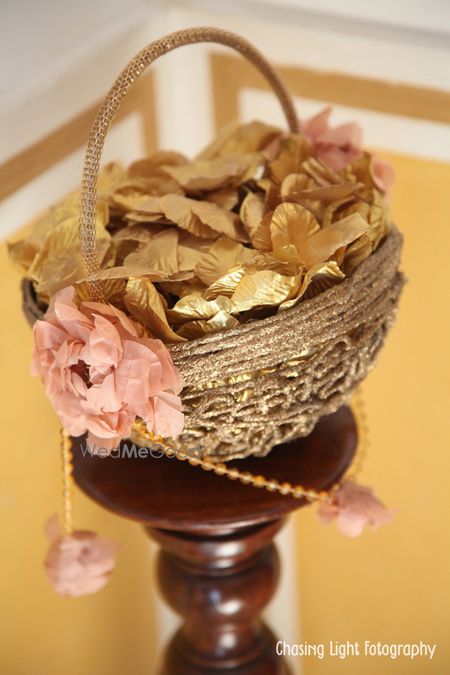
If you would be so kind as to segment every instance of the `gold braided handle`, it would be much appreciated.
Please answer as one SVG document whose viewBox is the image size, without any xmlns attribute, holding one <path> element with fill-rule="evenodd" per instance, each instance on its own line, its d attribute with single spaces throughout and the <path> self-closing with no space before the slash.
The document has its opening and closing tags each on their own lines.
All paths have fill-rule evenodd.
<svg viewBox="0 0 450 675">
<path fill-rule="evenodd" d="M 214 27 L 199 27 L 177 31 L 153 42 L 138 53 L 121 73 L 111 88 L 98 112 L 89 136 L 83 170 L 81 189 L 80 222 L 80 239 L 81 251 L 88 283 L 91 300 L 104 302 L 104 296 L 101 282 L 90 278 L 100 270 L 96 249 L 96 237 L 95 218 L 97 195 L 97 186 L 101 155 L 106 136 L 118 109 L 129 88 L 145 69 L 159 57 L 181 46 L 204 42 L 215 42 L 235 49 L 256 66 L 271 86 L 281 105 L 291 132 L 298 133 L 298 122 L 292 99 L 279 76 L 258 50 L 245 39 L 231 32 Z"/>
</svg>

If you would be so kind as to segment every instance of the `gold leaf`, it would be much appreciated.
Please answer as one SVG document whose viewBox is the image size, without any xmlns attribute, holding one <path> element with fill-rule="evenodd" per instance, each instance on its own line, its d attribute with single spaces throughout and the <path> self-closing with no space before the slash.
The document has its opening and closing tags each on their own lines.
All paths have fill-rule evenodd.
<svg viewBox="0 0 450 675">
<path fill-rule="evenodd" d="M 193 339 L 201 337 L 204 335 L 219 332 L 233 328 L 235 328 L 239 325 L 239 321 L 234 317 L 228 314 L 224 311 L 220 311 L 215 316 L 208 320 L 197 320 L 186 323 L 178 330 L 178 335 L 187 339 Z"/>
<path fill-rule="evenodd" d="M 167 310 L 167 315 L 174 324 L 178 324 L 199 319 L 209 319 L 215 316 L 219 312 L 223 311 L 229 314 L 236 313 L 236 309 L 229 297 L 219 296 L 213 300 L 209 301 L 197 295 L 192 294 L 184 297 L 178 301 L 172 309 Z"/>
<path fill-rule="evenodd" d="M 222 208 L 226 209 L 230 211 L 234 209 L 239 202 L 239 195 L 237 187 L 228 187 L 220 189 L 209 192 L 205 195 L 205 200 L 213 202 Z"/>
<path fill-rule="evenodd" d="M 55 225 L 48 233 L 41 248 L 35 257 L 28 271 L 28 275 L 35 281 L 38 293 L 44 296 L 50 296 L 60 289 L 83 279 L 84 275 L 84 267 L 81 257 L 79 239 L 79 216 L 75 209 L 72 197 L 67 202 L 54 209 L 53 214 Z M 101 265 L 110 250 L 110 242 L 111 238 L 105 227 L 107 219 L 107 209 L 101 202 L 96 214 L 97 254 Z"/>
<path fill-rule="evenodd" d="M 188 232 L 182 231 L 179 234 L 179 240 L 177 252 L 178 260 L 178 267 L 180 271 L 193 271 L 197 265 L 208 252 L 214 241 L 213 239 L 204 239 L 196 237 Z"/>
<path fill-rule="evenodd" d="M 329 288 L 345 278 L 345 274 L 340 269 L 335 261 L 324 263 L 320 263 L 312 267 L 305 273 L 298 293 L 296 297 L 280 304 L 279 311 L 283 311 L 289 309 L 298 303 L 300 300 L 313 297 L 319 293 Z"/>
<path fill-rule="evenodd" d="M 168 323 L 163 302 L 152 282 L 147 278 L 135 278 L 131 277 L 127 282 L 125 295 L 123 299 L 125 306 L 133 317 L 148 328 L 151 332 L 153 337 L 160 338 L 169 342 L 178 342 L 183 339 L 172 330 Z"/>
<path fill-rule="evenodd" d="M 110 201 L 112 205 L 124 212 L 136 212 L 150 216 L 153 216 L 154 220 L 163 215 L 159 197 L 133 191 L 129 194 L 116 193 L 110 196 Z"/>
<path fill-rule="evenodd" d="M 164 225 L 157 223 L 142 224 L 140 223 L 128 223 L 127 225 L 116 232 L 112 236 L 113 241 L 116 246 L 120 241 L 127 240 L 133 241 L 139 244 L 145 244 L 152 240 L 155 235 L 164 230 Z"/>
<path fill-rule="evenodd" d="M 178 242 L 178 230 L 172 227 L 164 230 L 157 234 L 149 241 L 127 256 L 124 261 L 124 267 L 131 266 L 143 267 L 148 272 L 160 272 L 165 273 L 167 278 L 174 275 L 179 271 L 177 254 Z"/>
<path fill-rule="evenodd" d="M 351 275 L 356 268 L 372 253 L 373 249 L 372 242 L 368 233 L 365 233 L 354 242 L 347 247 L 344 258 L 344 270 L 347 275 Z"/>
<path fill-rule="evenodd" d="M 342 207 L 349 204 L 349 202 L 353 202 L 353 197 L 349 196 L 333 202 L 327 205 L 322 214 L 322 228 L 326 228 L 336 219 L 340 219 L 344 217 L 349 214 L 343 212 Z"/>
<path fill-rule="evenodd" d="M 273 250 L 276 252 L 288 245 L 293 245 L 299 253 L 303 248 L 307 239 L 312 235 L 320 230 L 320 226 L 313 214 L 309 210 L 298 204 L 285 202 L 276 207 L 270 223 L 270 231 Z"/>
<path fill-rule="evenodd" d="M 112 162 L 102 167 L 99 175 L 98 186 L 98 195 L 107 195 L 114 191 L 121 182 L 127 178 L 127 174 L 123 166 L 116 162 Z"/>
<path fill-rule="evenodd" d="M 261 162 L 261 157 L 256 154 L 242 154 L 238 155 L 228 155 L 224 157 L 218 157 L 210 159 L 199 159 L 182 166 L 172 167 L 168 166 L 164 169 L 188 192 L 196 192 L 206 190 L 216 190 L 230 184 L 234 178 L 241 176 L 251 167 L 258 166 Z"/>
<path fill-rule="evenodd" d="M 217 233 L 225 234 L 229 237 L 238 241 L 245 241 L 246 237 L 236 215 L 210 202 L 196 200 L 175 195 L 168 195 L 160 199 L 164 215 L 179 226 L 197 236 L 208 238 L 217 238 Z"/>
<path fill-rule="evenodd" d="M 273 161 L 269 163 L 269 174 L 271 178 L 276 184 L 281 185 L 284 179 L 290 174 L 294 174 L 299 173 L 303 163 L 311 155 L 311 150 L 307 142 L 303 136 L 292 134 L 281 141 L 279 150 L 277 156 Z"/>
<path fill-rule="evenodd" d="M 102 287 L 106 302 L 113 304 L 119 307 L 122 303 L 126 288 L 126 279 L 111 279 L 103 282 Z M 75 284 L 76 296 L 79 302 L 87 301 L 91 300 L 87 282 L 83 281 Z"/>
<path fill-rule="evenodd" d="M 314 188 L 315 183 L 308 175 L 297 173 L 290 173 L 282 180 L 280 193 L 282 198 L 289 198 L 293 194 Z M 285 200 L 290 201 L 290 198 Z"/>
<path fill-rule="evenodd" d="M 301 275 L 289 276 L 280 275 L 276 272 L 269 270 L 264 270 L 243 276 L 231 298 L 237 310 L 241 312 L 257 307 L 264 306 L 277 306 L 281 303 L 291 298 L 297 294 L 300 288 L 301 280 Z"/>
<path fill-rule="evenodd" d="M 303 162 L 301 166 L 302 171 L 308 174 L 316 182 L 318 186 L 322 186 L 324 187 L 332 185 L 338 185 L 346 181 L 345 179 L 334 171 L 324 163 L 312 157 Z"/>
<path fill-rule="evenodd" d="M 292 189 L 289 195 L 289 201 L 297 201 L 297 199 L 316 201 L 318 200 L 325 206 L 331 203 L 354 195 L 361 186 L 361 183 L 345 182 L 344 183 L 315 188 Z M 290 177 L 289 175 L 282 184 L 284 185 Z M 297 187 L 294 183 L 291 187 Z M 282 194 L 283 192 L 283 186 L 282 187 Z"/>
<path fill-rule="evenodd" d="M 147 158 L 135 161 L 128 167 L 128 174 L 131 176 L 153 176 L 162 166 L 180 166 L 188 163 L 188 159 L 180 153 L 172 151 L 159 150 L 149 157 Z"/>
<path fill-rule="evenodd" d="M 337 249 L 350 243 L 369 230 L 369 225 L 360 215 L 355 213 L 332 224 L 328 227 L 319 231 L 307 239 L 299 252 L 301 259 L 308 268 L 319 263 L 327 261 L 330 257 Z"/>
<path fill-rule="evenodd" d="M 245 124 L 237 125 L 233 121 L 220 130 L 218 135 L 211 144 L 204 149 L 198 156 L 198 159 L 208 159 L 219 156 L 247 153 L 254 153 L 262 150 L 273 141 L 276 137 L 281 135 L 281 130 L 275 127 L 259 121 L 253 121 Z"/>
<path fill-rule="evenodd" d="M 272 212 L 266 213 L 267 209 L 263 195 L 249 192 L 243 200 L 240 211 L 240 217 L 247 234 L 253 247 L 257 249 L 266 251 L 271 249 L 270 229 L 269 229 Z"/>
<path fill-rule="evenodd" d="M 7 243 L 8 253 L 15 264 L 18 265 L 22 272 L 27 272 L 32 264 L 38 249 L 27 238 L 13 243 Z"/>
<path fill-rule="evenodd" d="M 166 194 L 184 194 L 183 190 L 173 178 L 163 171 L 159 169 L 155 169 L 154 174 L 149 176 L 139 176 L 129 177 L 123 180 L 116 188 L 114 192 L 110 197 L 110 200 L 114 205 L 115 197 L 120 195 L 125 196 L 141 195 L 146 196 L 162 196 Z M 119 208 L 116 200 L 116 207 Z"/>
<path fill-rule="evenodd" d="M 194 270 L 195 275 L 208 286 L 212 284 L 228 272 L 233 267 L 240 263 L 250 260 L 255 254 L 254 250 L 246 248 L 239 243 L 225 236 L 220 236 L 212 245 L 207 253 L 201 257 Z"/>
<path fill-rule="evenodd" d="M 246 267 L 242 264 L 235 266 L 228 270 L 228 272 L 208 287 L 203 294 L 206 299 L 210 300 L 215 298 L 220 295 L 231 296 L 246 272 Z"/>
<path fill-rule="evenodd" d="M 158 282 L 158 286 L 165 294 L 178 297 L 179 298 L 185 297 L 188 295 L 194 295 L 201 296 L 206 287 L 197 278 L 193 278 L 183 281 L 171 280 Z"/>
</svg>

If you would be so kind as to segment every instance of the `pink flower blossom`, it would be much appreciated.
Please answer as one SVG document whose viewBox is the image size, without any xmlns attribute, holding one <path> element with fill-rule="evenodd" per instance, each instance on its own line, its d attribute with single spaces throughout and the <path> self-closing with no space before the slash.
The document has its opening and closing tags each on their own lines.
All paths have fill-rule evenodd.
<svg viewBox="0 0 450 675">
<path fill-rule="evenodd" d="M 52 586 L 60 595 L 73 597 L 95 593 L 105 585 L 114 567 L 116 554 L 119 548 L 118 544 L 99 537 L 94 532 L 86 531 L 76 531 L 69 535 L 62 535 L 59 529 L 57 517 L 53 516 L 46 525 L 46 532 L 50 541 L 50 545 L 45 562 L 45 567 L 48 578 Z"/>
<path fill-rule="evenodd" d="M 75 303 L 73 286 L 58 292 L 52 299 L 44 320 L 37 321 L 33 327 L 34 341 L 32 373 L 41 377 L 48 395 L 63 425 L 71 435 L 78 436 L 88 431 L 88 443 L 91 447 L 111 449 L 119 444 L 121 438 L 129 437 L 136 415 L 146 422 L 148 430 L 159 435 L 174 437 L 181 433 L 184 421 L 179 394 L 183 386 L 183 381 L 165 345 L 159 340 L 143 337 L 141 325 L 132 321 L 121 311 L 109 304 L 83 302 L 78 309 Z"/>
<path fill-rule="evenodd" d="M 372 177 L 377 188 L 384 193 L 389 194 L 395 180 L 395 172 L 391 165 L 386 161 L 373 154 L 372 158 L 371 171 Z"/>
<path fill-rule="evenodd" d="M 312 148 L 315 157 L 322 161 L 335 171 L 340 171 L 362 154 L 362 130 L 359 124 L 353 122 L 342 124 L 333 128 L 329 124 L 329 119 L 332 109 L 330 105 L 312 117 L 302 121 L 302 131 Z"/>
<path fill-rule="evenodd" d="M 374 494 L 371 488 L 363 486 L 347 481 L 342 484 L 337 491 L 333 493 L 331 504 L 321 503 L 318 510 L 319 519 L 327 524 L 336 518 L 339 530 L 345 535 L 352 537 L 359 536 L 365 527 L 369 526 L 375 529 L 391 520 L 394 512 L 387 510 Z"/>
</svg>

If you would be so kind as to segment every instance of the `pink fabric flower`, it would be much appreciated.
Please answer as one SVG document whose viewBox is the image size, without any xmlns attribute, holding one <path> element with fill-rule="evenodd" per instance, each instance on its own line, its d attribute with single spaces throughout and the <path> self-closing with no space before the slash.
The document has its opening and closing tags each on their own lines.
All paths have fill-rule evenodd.
<svg viewBox="0 0 450 675">
<path fill-rule="evenodd" d="M 53 516 L 46 525 L 46 532 L 50 541 L 50 545 L 45 562 L 45 567 L 48 578 L 52 586 L 60 595 L 74 597 L 95 593 L 105 585 L 114 567 L 116 554 L 119 548 L 118 544 L 99 537 L 94 532 L 86 531 L 76 531 L 69 535 L 62 535 L 59 528 L 57 516 Z"/>
<path fill-rule="evenodd" d="M 136 416 L 142 417 L 150 431 L 163 436 L 175 437 L 182 432 L 184 421 L 180 396 L 183 381 L 162 341 L 142 336 L 142 327 L 128 318 L 123 312 L 108 304 L 85 302 L 76 308 L 72 286 L 58 292 L 52 299 L 44 320 L 36 322 L 33 329 L 34 341 L 32 373 L 41 377 L 48 395 L 63 425 L 71 435 L 78 436 L 88 431 L 88 443 L 93 451 L 103 448 L 110 449 L 118 445 L 121 439 L 129 436 Z"/>
<path fill-rule="evenodd" d="M 377 188 L 388 195 L 395 181 L 395 172 L 391 165 L 386 161 L 375 155 L 372 158 L 371 171 L 372 177 Z"/>
<path fill-rule="evenodd" d="M 332 504 L 320 503 L 318 511 L 319 519 L 326 524 L 337 518 L 338 529 L 345 535 L 352 537 L 358 537 L 365 527 L 369 526 L 375 529 L 391 520 L 394 512 L 387 510 L 374 494 L 371 488 L 358 485 L 349 481 L 343 483 L 333 495 Z"/>
<path fill-rule="evenodd" d="M 312 117 L 301 122 L 302 131 L 312 148 L 314 155 L 335 171 L 340 171 L 362 154 L 362 130 L 359 124 L 352 122 L 340 125 L 333 128 L 329 125 L 329 119 L 332 109 L 330 105 Z"/>
</svg>

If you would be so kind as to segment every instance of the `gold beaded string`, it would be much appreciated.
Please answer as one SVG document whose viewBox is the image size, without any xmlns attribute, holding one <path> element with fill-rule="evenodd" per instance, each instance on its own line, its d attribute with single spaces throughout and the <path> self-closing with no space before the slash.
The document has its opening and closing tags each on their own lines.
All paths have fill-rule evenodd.
<svg viewBox="0 0 450 675">
<path fill-rule="evenodd" d="M 291 496 L 298 499 L 303 498 L 311 502 L 317 501 L 327 503 L 332 501 L 331 494 L 341 485 L 342 479 L 334 484 L 328 491 L 319 491 L 299 485 L 293 485 L 288 481 L 281 483 L 275 479 L 269 479 L 261 475 L 255 475 L 250 472 L 243 472 L 235 467 L 228 467 L 225 463 L 215 461 L 209 458 L 190 457 L 186 449 L 176 449 L 171 446 L 162 437 L 149 432 L 142 420 L 136 420 L 134 427 L 139 436 L 152 443 L 157 445 L 168 458 L 174 457 L 180 461 L 187 461 L 192 466 L 198 466 L 207 471 L 212 471 L 219 476 L 224 476 L 230 480 L 239 480 L 242 484 L 251 485 L 256 488 L 263 488 L 271 492 L 277 492 L 284 496 Z M 70 437 L 66 430 L 61 429 L 61 447 L 63 482 L 63 534 L 70 535 L 73 531 L 73 520 L 72 497 L 73 486 L 71 444 Z M 352 466 L 352 472 L 347 477 L 353 477 L 360 471 L 362 463 L 366 455 L 368 444 L 368 428 L 365 404 L 360 387 L 353 396 L 351 405 L 358 431 L 358 436 L 356 456 Z"/>
<path fill-rule="evenodd" d="M 318 501 L 327 503 L 331 501 L 330 492 L 337 487 L 339 482 L 328 491 L 319 491 L 299 485 L 293 485 L 289 482 L 280 483 L 277 479 L 269 479 L 261 475 L 255 475 L 250 472 L 243 472 L 235 467 L 228 467 L 225 463 L 215 461 L 209 458 L 191 457 L 186 449 L 176 449 L 169 445 L 163 437 L 154 434 L 146 429 L 145 424 L 142 420 L 136 420 L 135 429 L 141 437 L 153 444 L 157 444 L 166 457 L 174 457 L 181 461 L 188 461 L 189 465 L 201 467 L 204 471 L 212 471 L 219 476 L 224 476 L 231 480 L 238 480 L 242 483 L 258 488 L 263 488 L 271 492 L 277 492 L 284 496 L 291 496 L 298 499 L 303 498 L 311 502 Z"/>
<path fill-rule="evenodd" d="M 284 496 L 291 496 L 298 499 L 304 498 L 308 501 L 330 503 L 332 499 L 332 494 L 342 483 L 343 477 L 327 491 L 319 491 L 299 485 L 293 485 L 289 482 L 280 483 L 277 479 L 269 479 L 261 475 L 255 475 L 250 472 L 242 472 L 234 467 L 228 467 L 224 462 L 218 462 L 208 458 L 191 457 L 186 449 L 175 449 L 166 442 L 164 438 L 149 432 L 142 420 L 136 420 L 134 427 L 139 436 L 159 447 L 169 459 L 173 457 L 181 461 L 186 461 L 193 466 L 198 466 L 207 471 L 213 471 L 216 475 L 223 476 L 231 480 L 238 480 L 242 483 L 258 488 L 263 488 L 271 492 L 277 492 Z M 351 478 L 360 470 L 362 461 L 365 456 L 367 447 L 367 420 L 361 390 L 357 389 L 353 397 L 351 406 L 355 419 L 358 432 L 357 449 L 355 459 L 352 465 L 353 469 L 351 473 Z"/>
<path fill-rule="evenodd" d="M 352 398 L 350 406 L 356 423 L 357 431 L 357 448 L 354 459 L 351 466 L 351 471 L 346 475 L 347 480 L 354 480 L 361 470 L 367 456 L 370 442 L 369 439 L 370 438 L 366 403 L 363 394 L 361 385 L 355 391 Z"/>
<path fill-rule="evenodd" d="M 71 441 L 70 436 L 64 428 L 61 428 L 61 450 L 62 472 L 62 501 L 63 499 L 62 530 L 64 535 L 69 537 L 73 532 L 73 516 L 72 499 L 73 489 L 72 466 Z"/>
</svg>

